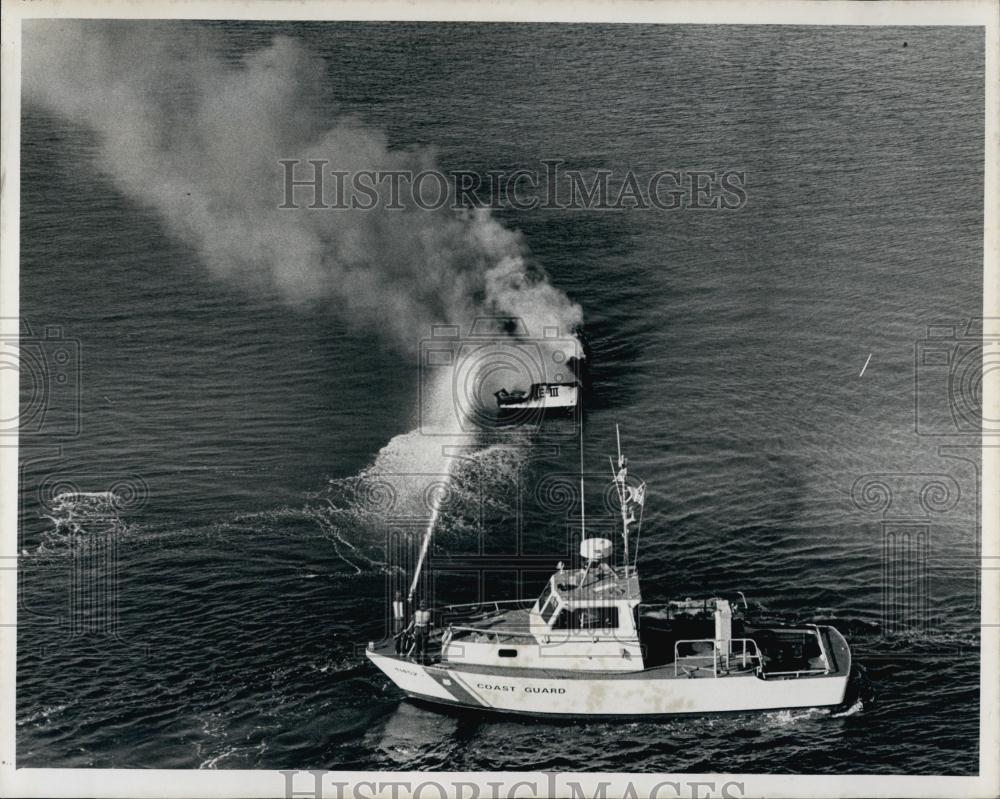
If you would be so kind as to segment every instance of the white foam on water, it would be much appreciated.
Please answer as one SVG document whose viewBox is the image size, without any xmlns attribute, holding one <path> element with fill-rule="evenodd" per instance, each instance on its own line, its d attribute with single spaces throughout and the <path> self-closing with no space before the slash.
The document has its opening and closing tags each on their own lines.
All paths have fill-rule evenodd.
<svg viewBox="0 0 1000 799">
<path fill-rule="evenodd" d="M 45 511 L 39 516 L 51 522 L 51 528 L 44 531 L 34 554 L 53 554 L 64 553 L 73 547 L 99 542 L 107 535 L 121 536 L 134 531 L 135 527 L 121 517 L 121 508 L 126 507 L 122 497 L 113 491 L 99 491 L 93 492 L 72 490 L 60 492 L 47 501 Z"/>
<path fill-rule="evenodd" d="M 830 718 L 842 718 L 851 716 L 862 711 L 864 706 L 862 701 L 859 698 L 855 703 L 845 710 L 840 712 L 832 713 Z"/>
<path fill-rule="evenodd" d="M 789 726 L 807 720 L 815 718 L 825 712 L 819 708 L 806 708 L 804 709 L 788 709 L 770 712 L 765 713 L 765 719 L 769 722 L 767 726 L 778 727 Z"/>
</svg>

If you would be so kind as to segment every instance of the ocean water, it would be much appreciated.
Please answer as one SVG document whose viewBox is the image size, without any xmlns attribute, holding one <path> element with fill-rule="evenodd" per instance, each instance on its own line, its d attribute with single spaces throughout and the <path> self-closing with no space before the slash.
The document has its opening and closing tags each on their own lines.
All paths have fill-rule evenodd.
<svg viewBox="0 0 1000 799">
<path fill-rule="evenodd" d="M 744 592 L 755 612 L 833 623 L 844 631 L 874 686 L 875 701 L 839 714 L 813 710 L 650 721 L 562 723 L 444 713 L 410 703 L 364 662 L 363 645 L 384 631 L 386 590 L 402 583 L 357 476 L 424 469 L 418 358 L 345 321 L 335 304 L 301 308 L 213 276 L 196 250 L 172 236 L 149 206 L 121 192 L 96 164 L 98 143 L 89 129 L 26 103 L 22 119 L 21 311 L 41 349 L 69 340 L 68 384 L 46 386 L 50 414 L 22 427 L 17 726 L 17 765 L 75 767 L 448 769 L 974 775 L 979 759 L 978 456 L 974 436 L 944 421 L 917 428 L 919 413 L 948 402 L 955 378 L 916 357 L 929 325 L 964 325 L 982 309 L 983 30 L 967 28 L 712 27 L 206 23 L 233 61 L 285 33 L 325 59 L 330 117 L 352 113 L 385 132 L 391 147 L 432 146 L 443 169 L 510 170 L 552 158 L 583 170 L 736 169 L 746 171 L 747 204 L 737 210 L 501 210 L 560 289 L 582 306 L 590 366 L 583 427 L 589 529 L 611 530 L 601 491 L 617 422 L 635 474 L 650 485 L 638 558 L 646 600 Z M 488 489 L 443 515 L 431 564 L 436 598 L 458 601 L 536 594 L 556 560 L 572 557 L 574 502 L 541 487 L 574 475 L 580 455 L 572 429 L 560 439 L 523 435 L 514 447 L 477 448 L 472 473 Z M 518 545 L 533 565 L 516 573 L 502 565 Z M 483 530 L 469 524 L 464 503 L 485 502 Z M 34 408 L 38 389 L 23 371 L 22 402 Z M 895 544 L 905 528 L 927 551 Z M 175 47 L 183 51 L 192 29 L 177 26 Z"/>
</svg>

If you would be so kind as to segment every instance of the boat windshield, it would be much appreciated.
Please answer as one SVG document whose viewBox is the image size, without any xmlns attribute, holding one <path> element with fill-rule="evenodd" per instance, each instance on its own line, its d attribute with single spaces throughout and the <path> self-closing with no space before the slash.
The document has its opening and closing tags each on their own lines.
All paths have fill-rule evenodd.
<svg viewBox="0 0 1000 799">
<path fill-rule="evenodd" d="M 538 607 L 540 612 L 544 608 L 552 592 L 552 581 L 550 580 L 546 583 L 538 602 Z"/>
</svg>

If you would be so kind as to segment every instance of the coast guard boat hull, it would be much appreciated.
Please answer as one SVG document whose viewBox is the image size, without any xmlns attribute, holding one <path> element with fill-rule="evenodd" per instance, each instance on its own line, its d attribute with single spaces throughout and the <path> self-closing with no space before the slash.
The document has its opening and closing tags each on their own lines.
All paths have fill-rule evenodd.
<svg viewBox="0 0 1000 799">
<path fill-rule="evenodd" d="M 827 652 L 834 669 L 830 674 L 767 677 L 752 670 L 715 677 L 707 670 L 703 676 L 691 676 L 671 663 L 637 672 L 585 672 L 561 670 L 533 669 L 517 673 L 508 668 L 491 668 L 442 663 L 424 664 L 394 654 L 391 648 L 369 650 L 368 657 L 394 684 L 412 698 L 448 705 L 529 715 L 630 717 L 772 710 L 776 709 L 836 706 L 844 702 L 851 670 L 851 653 L 842 635 L 832 627 L 818 628 L 828 644 Z"/>
</svg>

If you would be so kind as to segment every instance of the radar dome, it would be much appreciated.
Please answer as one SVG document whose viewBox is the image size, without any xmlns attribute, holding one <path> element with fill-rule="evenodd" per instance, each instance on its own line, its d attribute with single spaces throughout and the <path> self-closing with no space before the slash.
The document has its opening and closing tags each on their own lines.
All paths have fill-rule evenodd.
<svg viewBox="0 0 1000 799">
<path fill-rule="evenodd" d="M 611 557 L 613 546 L 611 540 L 604 538 L 589 538 L 581 541 L 580 553 L 583 558 L 590 561 L 599 561 Z"/>
</svg>

